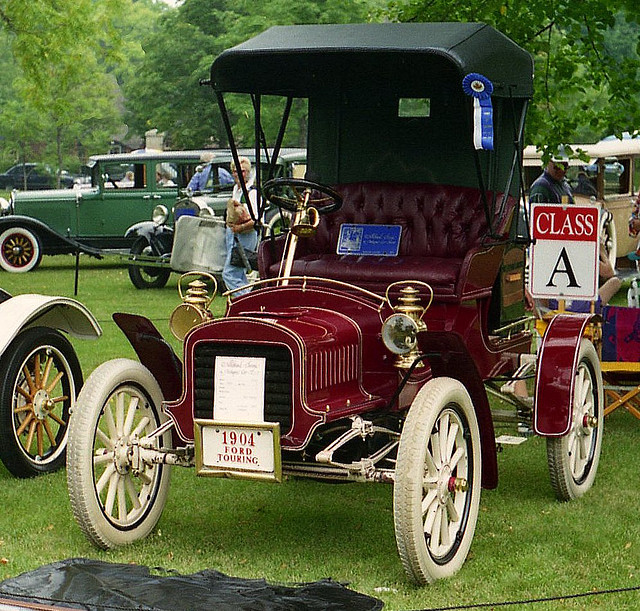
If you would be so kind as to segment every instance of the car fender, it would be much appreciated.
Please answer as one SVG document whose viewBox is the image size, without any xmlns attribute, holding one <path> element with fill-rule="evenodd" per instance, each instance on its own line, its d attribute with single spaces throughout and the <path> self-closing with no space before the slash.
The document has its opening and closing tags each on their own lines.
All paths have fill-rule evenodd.
<svg viewBox="0 0 640 611">
<path fill-rule="evenodd" d="M 557 314 L 546 329 L 538 355 L 535 388 L 535 398 L 533 420 L 533 429 L 536 434 L 549 437 L 559 437 L 568 433 L 571 427 L 574 386 L 573 382 L 576 370 L 581 341 L 586 327 L 593 318 L 590 314 Z"/>
<path fill-rule="evenodd" d="M 43 249 L 43 254 L 59 254 L 62 248 L 71 253 L 77 251 L 85 253 L 95 257 L 101 258 L 101 254 L 99 249 L 85 245 L 70 237 L 65 236 L 55 231 L 41 221 L 31 217 L 19 215 L 8 215 L 10 216 L 0 217 L 0 234 L 10 227 L 21 227 L 29 230 L 36 234 L 40 241 Z"/>
<path fill-rule="evenodd" d="M 136 353 L 142 365 L 146 367 L 156 379 L 163 393 L 164 398 L 168 401 L 177 400 L 182 392 L 182 363 L 169 343 L 165 340 L 152 322 L 145 317 L 139 315 L 115 312 L 112 318 L 128 340 Z"/>
<path fill-rule="evenodd" d="M 102 335 L 101 327 L 95 318 L 86 307 L 74 299 L 55 296 L 48 296 L 36 294 L 26 294 L 13 297 L 0 302 L 0 355 L 4 352 L 7 347 L 23 329 L 35 326 L 44 326 L 64 331 L 75 337 L 83 339 L 96 339 Z"/>
<path fill-rule="evenodd" d="M 166 226 L 157 224 L 152 221 L 141 221 L 131 226 L 126 230 L 125 235 L 126 238 L 144 237 L 148 239 L 151 237 L 165 232 Z"/>
<path fill-rule="evenodd" d="M 159 225 L 151 221 L 143 221 L 135 224 L 128 228 L 125 234 L 126 238 L 144 237 L 151 243 L 153 239 L 158 239 L 165 236 L 173 236 L 174 232 L 173 228 L 166 225 Z"/>
<path fill-rule="evenodd" d="M 470 353 L 462 337 L 457 333 L 438 331 L 427 331 L 419 334 L 419 345 L 421 353 L 429 355 L 428 362 L 434 377 L 447 376 L 455 379 L 462 383 L 469 393 L 476 412 L 481 438 L 482 470 L 482 487 L 486 489 L 496 489 L 498 482 L 497 454 L 493 422 L 488 398 L 482 378 Z"/>
<path fill-rule="evenodd" d="M 174 238 L 174 228 L 164 225 L 159 225 L 151 221 L 143 221 L 133 225 L 126 230 L 125 238 L 144 238 L 152 248 L 155 255 L 160 256 L 171 252 Z"/>
</svg>

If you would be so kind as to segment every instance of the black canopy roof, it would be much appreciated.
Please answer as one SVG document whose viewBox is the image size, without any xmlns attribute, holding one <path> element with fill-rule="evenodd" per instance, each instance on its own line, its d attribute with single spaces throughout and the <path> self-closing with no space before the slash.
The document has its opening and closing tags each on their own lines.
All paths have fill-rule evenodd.
<svg viewBox="0 0 640 611">
<path fill-rule="evenodd" d="M 355 86 L 378 81 L 383 70 L 385 81 L 399 89 L 416 88 L 418 80 L 432 74 L 436 80 L 456 72 L 461 80 L 467 73 L 476 72 L 488 77 L 494 84 L 494 96 L 527 98 L 532 96 L 533 64 L 530 54 L 491 26 L 475 23 L 383 23 L 379 24 L 363 24 L 276 26 L 243 43 L 224 52 L 214 62 L 211 69 L 212 86 L 219 91 L 285 95 L 306 97 L 323 88 L 330 88 L 340 81 L 342 90 L 350 82 Z"/>
</svg>

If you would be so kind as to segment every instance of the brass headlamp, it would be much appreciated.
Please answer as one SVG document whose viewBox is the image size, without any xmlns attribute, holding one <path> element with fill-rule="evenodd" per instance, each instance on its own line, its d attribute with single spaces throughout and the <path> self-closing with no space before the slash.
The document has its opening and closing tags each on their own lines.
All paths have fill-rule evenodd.
<svg viewBox="0 0 640 611">
<path fill-rule="evenodd" d="M 433 299 L 433 289 L 425 283 L 418 281 L 403 281 L 393 283 L 387 288 L 386 295 L 387 300 L 395 312 L 385 320 L 382 327 L 382 338 L 385 345 L 392 353 L 397 355 L 394 366 L 405 369 L 411 367 L 420 355 L 417 343 L 417 333 L 427 330 L 427 326 L 423 319 L 424 314 L 430 306 Z M 423 307 L 420 302 L 420 292 L 415 288 L 416 284 L 428 288 L 431 293 L 429 303 Z M 399 290 L 398 305 L 392 305 L 389 296 L 391 289 L 401 284 L 405 286 Z M 423 363 L 419 362 L 416 367 L 424 367 Z"/>
<path fill-rule="evenodd" d="M 178 340 L 182 341 L 188 332 L 193 328 L 214 318 L 209 309 L 209 307 L 217 292 L 217 283 L 214 276 L 205 272 L 187 272 L 181 276 L 178 282 L 178 292 L 183 303 L 176 307 L 170 316 L 169 325 L 171 332 Z M 213 286 L 213 292 L 209 294 L 206 283 L 202 279 L 202 277 L 210 280 Z M 190 277 L 196 278 L 188 283 L 186 292 L 182 292 L 184 281 Z"/>
</svg>

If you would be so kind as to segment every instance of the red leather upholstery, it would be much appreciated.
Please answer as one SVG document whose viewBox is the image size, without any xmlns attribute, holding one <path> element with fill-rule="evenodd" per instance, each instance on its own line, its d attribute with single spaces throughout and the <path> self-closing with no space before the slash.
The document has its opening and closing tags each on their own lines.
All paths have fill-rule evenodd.
<svg viewBox="0 0 640 611">
<path fill-rule="evenodd" d="M 489 235 L 481 194 L 477 189 L 444 185 L 393 183 L 353 183 L 334 187 L 344 198 L 342 208 L 335 213 L 323 216 L 315 237 L 299 241 L 291 275 L 320 276 L 349 282 L 381 294 L 391 282 L 408 279 L 420 280 L 431 285 L 437 297 L 449 301 L 478 297 L 490 293 L 502 257 L 502 249 Z M 398 257 L 336 255 L 337 241 L 342 223 L 401 225 L 402 230 Z M 262 277 L 276 277 L 283 244 L 278 243 L 274 253 L 267 242 L 260 247 L 260 271 Z M 509 197 L 504 209 L 494 217 L 494 234 L 505 235 L 516 201 Z M 496 206 L 500 207 L 501 199 L 499 195 Z M 487 194 L 489 205 L 493 196 Z"/>
</svg>

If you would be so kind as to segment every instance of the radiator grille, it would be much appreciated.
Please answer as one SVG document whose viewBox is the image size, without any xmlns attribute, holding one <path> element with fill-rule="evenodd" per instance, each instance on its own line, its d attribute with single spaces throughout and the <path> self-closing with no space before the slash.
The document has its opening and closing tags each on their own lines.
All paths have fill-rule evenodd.
<svg viewBox="0 0 640 611">
<path fill-rule="evenodd" d="M 280 423 L 281 434 L 285 434 L 291 427 L 292 395 L 292 371 L 291 355 L 287 347 L 274 345 L 207 343 L 197 345 L 194 352 L 194 418 L 211 419 L 213 416 L 214 378 L 215 356 L 262 357 L 266 358 L 265 377 L 265 421 Z"/>
</svg>

